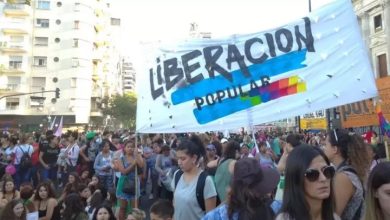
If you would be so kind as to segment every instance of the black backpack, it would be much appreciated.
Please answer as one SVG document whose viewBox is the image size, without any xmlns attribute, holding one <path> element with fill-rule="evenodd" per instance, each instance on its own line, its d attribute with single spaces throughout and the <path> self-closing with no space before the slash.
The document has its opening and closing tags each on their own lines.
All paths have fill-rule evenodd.
<svg viewBox="0 0 390 220">
<path fill-rule="evenodd" d="M 30 155 L 29 154 L 28 149 L 27 152 L 23 151 L 22 147 L 19 146 L 19 148 L 22 152 L 23 154 L 20 160 L 20 164 L 19 165 L 21 170 L 25 170 L 32 167 L 32 160 Z"/>
<path fill-rule="evenodd" d="M 202 171 L 199 176 L 196 187 L 196 198 L 199 205 L 203 211 L 207 210 L 205 209 L 204 192 L 205 182 L 207 177 L 207 173 L 208 172 Z M 181 176 L 182 176 L 183 172 L 182 170 L 178 170 L 175 175 L 175 190 L 176 188 Z"/>
</svg>

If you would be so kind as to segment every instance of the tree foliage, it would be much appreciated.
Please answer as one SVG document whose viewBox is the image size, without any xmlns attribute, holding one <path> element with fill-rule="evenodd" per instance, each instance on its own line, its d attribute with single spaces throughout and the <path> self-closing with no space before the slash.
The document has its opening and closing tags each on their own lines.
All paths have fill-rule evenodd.
<svg viewBox="0 0 390 220">
<path fill-rule="evenodd" d="M 118 95 L 111 97 L 108 101 L 108 107 L 102 112 L 106 115 L 110 115 L 116 122 L 121 124 L 126 128 L 133 130 L 135 129 L 136 117 L 137 96 L 133 93 L 127 93 L 123 95 Z"/>
</svg>

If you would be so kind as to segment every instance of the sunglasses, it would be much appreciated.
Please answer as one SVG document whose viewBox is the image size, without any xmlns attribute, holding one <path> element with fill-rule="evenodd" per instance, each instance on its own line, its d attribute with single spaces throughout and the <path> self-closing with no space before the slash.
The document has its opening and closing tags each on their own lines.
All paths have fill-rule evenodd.
<svg viewBox="0 0 390 220">
<path fill-rule="evenodd" d="M 314 182 L 318 180 L 320 176 L 320 171 L 316 169 L 309 169 L 305 171 L 305 176 L 310 182 Z M 326 166 L 322 168 L 321 171 L 326 178 L 329 179 L 333 178 L 333 177 L 335 173 L 335 168 L 332 166 Z"/>
</svg>

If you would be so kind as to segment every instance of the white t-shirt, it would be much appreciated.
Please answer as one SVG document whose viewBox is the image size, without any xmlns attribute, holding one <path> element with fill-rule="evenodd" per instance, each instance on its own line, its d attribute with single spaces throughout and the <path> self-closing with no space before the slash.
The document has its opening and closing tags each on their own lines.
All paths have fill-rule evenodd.
<svg viewBox="0 0 390 220">
<path fill-rule="evenodd" d="M 202 218 L 206 213 L 201 208 L 198 203 L 196 196 L 196 186 L 198 181 L 199 175 L 190 182 L 189 183 L 185 182 L 184 177 L 184 173 L 180 178 L 177 185 L 176 189 L 174 191 L 174 206 L 175 208 L 174 219 L 193 220 L 198 220 Z M 207 176 L 204 189 L 203 195 L 205 200 L 217 196 L 217 194 L 212 178 L 209 176 Z M 174 177 L 172 181 L 173 188 L 174 188 L 175 182 Z"/>
<path fill-rule="evenodd" d="M 19 165 L 20 163 L 20 161 L 24 153 L 27 153 L 31 156 L 33 152 L 33 147 L 31 145 L 27 144 L 22 144 L 24 145 L 18 145 L 14 148 L 15 152 L 15 165 Z"/>
<path fill-rule="evenodd" d="M 77 165 L 77 161 L 79 156 L 79 153 L 80 149 L 76 142 L 75 144 L 71 145 L 70 144 L 67 148 L 68 159 L 67 157 L 67 164 L 71 166 L 75 166 Z"/>
</svg>

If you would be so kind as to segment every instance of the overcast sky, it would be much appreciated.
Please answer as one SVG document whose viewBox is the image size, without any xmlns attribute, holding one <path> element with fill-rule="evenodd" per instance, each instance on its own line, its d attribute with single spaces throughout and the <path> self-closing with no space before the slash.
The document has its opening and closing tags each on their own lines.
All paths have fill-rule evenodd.
<svg viewBox="0 0 390 220">
<path fill-rule="evenodd" d="M 122 34 L 122 42 L 124 50 L 130 56 L 135 45 L 142 41 L 160 41 L 184 39 L 189 36 L 190 23 L 197 22 L 200 31 L 205 32 L 211 32 L 213 38 L 229 36 L 233 34 L 241 34 L 257 32 L 281 25 L 302 17 L 308 13 L 308 4 L 309 0 L 162 0 L 113 0 L 112 8 L 119 12 L 121 18 Z M 312 0 L 312 10 L 313 10 L 333 0 Z"/>
</svg>

